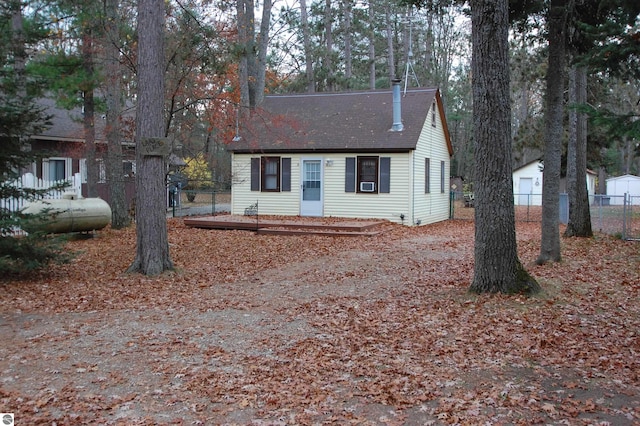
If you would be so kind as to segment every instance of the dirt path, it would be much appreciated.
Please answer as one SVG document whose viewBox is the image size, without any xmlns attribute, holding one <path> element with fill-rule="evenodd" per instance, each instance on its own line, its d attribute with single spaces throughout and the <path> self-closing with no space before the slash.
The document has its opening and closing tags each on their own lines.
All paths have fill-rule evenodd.
<svg viewBox="0 0 640 426">
<path fill-rule="evenodd" d="M 568 271 L 579 268 L 580 259 L 535 270 L 546 289 L 545 294 L 537 298 L 478 297 L 466 293 L 472 270 L 472 245 L 464 239 L 470 225 L 461 222 L 414 229 L 392 227 L 380 237 L 344 241 L 323 237 L 259 237 L 249 233 L 231 233 L 235 239 L 223 247 L 226 231 L 190 230 L 177 226 L 172 240 L 182 269 L 176 274 L 151 280 L 122 275 L 116 267 L 74 274 L 63 267 L 43 277 L 41 283 L 6 282 L 0 313 L 0 411 L 16 413 L 16 424 L 419 424 L 640 424 L 638 310 L 637 272 L 630 271 L 626 286 L 597 302 L 587 303 L 594 288 L 604 289 L 604 283 L 580 282 Z M 89 262 L 96 244 L 103 244 L 102 253 L 132 236 L 111 231 L 99 241 L 75 242 Z M 203 234 L 218 241 L 211 252 L 195 259 L 186 250 Z M 281 259 L 273 252 L 258 263 L 255 257 L 279 244 L 307 249 Z M 212 264 L 213 255 L 233 248 L 238 251 L 228 259 L 251 258 L 232 267 Z M 535 244 L 535 224 L 518 233 L 524 257 Z M 248 244 L 258 251 L 246 256 Z M 566 289 L 562 279 L 575 285 Z"/>
</svg>

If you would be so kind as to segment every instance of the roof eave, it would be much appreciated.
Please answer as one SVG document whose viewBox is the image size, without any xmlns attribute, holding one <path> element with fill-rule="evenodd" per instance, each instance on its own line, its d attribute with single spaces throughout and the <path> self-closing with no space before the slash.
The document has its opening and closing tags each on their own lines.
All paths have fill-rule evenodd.
<svg viewBox="0 0 640 426">
<path fill-rule="evenodd" d="M 353 154 L 362 153 L 407 153 L 415 150 L 415 147 L 402 147 L 400 148 L 363 148 L 355 149 L 351 148 L 337 149 L 286 149 L 288 150 L 280 149 L 234 149 L 230 148 L 229 151 L 235 154 L 322 154 L 335 153 L 344 154 L 355 153 Z"/>
</svg>

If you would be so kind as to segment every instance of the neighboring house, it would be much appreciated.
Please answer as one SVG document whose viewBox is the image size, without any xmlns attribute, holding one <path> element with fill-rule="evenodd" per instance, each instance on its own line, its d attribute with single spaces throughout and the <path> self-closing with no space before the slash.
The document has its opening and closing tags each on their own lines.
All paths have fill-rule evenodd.
<svg viewBox="0 0 640 426">
<path fill-rule="evenodd" d="M 541 160 L 535 160 L 527 164 L 514 170 L 513 175 L 514 205 L 527 205 L 542 206 L 543 171 L 544 167 Z M 597 173 L 587 170 L 586 177 L 587 192 L 591 196 L 595 194 Z M 560 193 L 566 192 L 566 179 L 562 178 L 560 185 Z"/>
<path fill-rule="evenodd" d="M 640 177 L 629 174 L 610 178 L 606 180 L 606 195 L 610 197 L 610 204 L 615 205 L 624 205 L 624 198 L 625 194 L 635 197 L 640 197 Z"/>
<path fill-rule="evenodd" d="M 392 90 L 357 92 L 267 96 L 261 110 L 256 112 L 250 122 L 241 127 L 229 148 L 232 153 L 232 214 L 243 214 L 246 208 L 258 202 L 258 214 L 326 217 L 377 218 L 410 225 L 426 224 L 449 219 L 449 191 L 450 159 L 453 153 L 439 89 L 413 89 L 401 94 L 400 82 L 396 79 Z"/>
<path fill-rule="evenodd" d="M 53 99 L 43 98 L 37 102 L 45 108 L 45 112 L 50 118 L 50 126 L 41 133 L 31 137 L 31 150 L 44 154 L 43 158 L 22 169 L 22 184 L 33 187 L 29 182 L 33 181 L 37 182 L 35 187 L 42 188 L 50 187 L 53 182 L 63 180 L 76 183 L 80 182 L 81 196 L 87 197 L 86 180 L 85 138 L 82 117 L 82 110 L 78 108 L 69 110 L 57 107 Z M 96 157 L 99 169 L 99 181 L 96 189 L 99 197 L 110 203 L 110 193 L 106 180 L 105 165 L 103 159 L 106 155 L 105 119 L 104 115 L 95 114 L 95 125 Z M 129 205 L 135 195 L 135 185 L 133 177 L 135 172 L 135 145 L 130 141 L 122 140 L 122 157 L 123 177 L 125 184 L 125 199 Z"/>
<path fill-rule="evenodd" d="M 31 173 L 38 178 L 49 181 L 55 181 L 72 178 L 77 172 L 81 174 L 83 183 L 86 183 L 85 140 L 81 109 L 68 110 L 57 107 L 53 99 L 43 98 L 38 102 L 46 108 L 45 113 L 51 116 L 51 126 L 41 133 L 32 137 L 31 146 L 32 151 L 42 151 L 48 153 L 48 156 L 36 162 L 26 171 Z M 95 118 L 96 157 L 99 163 L 100 180 L 105 181 L 105 169 L 101 157 L 106 153 L 105 122 L 104 116 L 96 113 Z M 134 171 L 135 150 L 132 143 L 123 143 L 123 175 L 132 175 Z"/>
</svg>

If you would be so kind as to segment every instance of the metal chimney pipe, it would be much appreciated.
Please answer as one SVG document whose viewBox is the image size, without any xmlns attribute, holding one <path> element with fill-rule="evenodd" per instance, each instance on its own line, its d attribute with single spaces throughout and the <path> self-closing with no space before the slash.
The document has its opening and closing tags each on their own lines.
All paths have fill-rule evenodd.
<svg viewBox="0 0 640 426">
<path fill-rule="evenodd" d="M 393 123 L 390 131 L 398 132 L 403 130 L 404 127 L 402 123 L 401 104 L 401 79 L 395 77 L 392 81 L 393 105 Z"/>
</svg>

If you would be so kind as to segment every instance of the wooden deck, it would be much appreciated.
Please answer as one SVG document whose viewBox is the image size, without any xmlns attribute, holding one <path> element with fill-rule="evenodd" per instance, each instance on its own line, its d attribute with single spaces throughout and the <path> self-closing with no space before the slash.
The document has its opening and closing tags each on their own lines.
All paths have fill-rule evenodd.
<svg viewBox="0 0 640 426">
<path fill-rule="evenodd" d="M 344 236 L 372 236 L 380 234 L 382 231 L 374 229 L 386 222 L 378 221 L 354 221 L 334 219 L 326 220 L 306 218 L 298 218 L 292 219 L 252 216 L 226 215 L 196 217 L 184 218 L 184 225 L 199 228 L 227 230 L 250 230 L 259 234 L 282 235 L 307 235 Z"/>
</svg>

